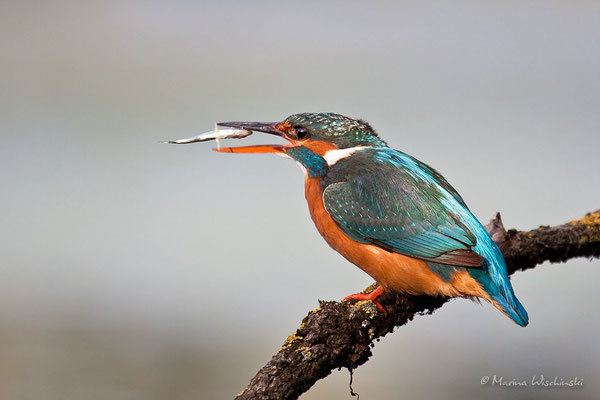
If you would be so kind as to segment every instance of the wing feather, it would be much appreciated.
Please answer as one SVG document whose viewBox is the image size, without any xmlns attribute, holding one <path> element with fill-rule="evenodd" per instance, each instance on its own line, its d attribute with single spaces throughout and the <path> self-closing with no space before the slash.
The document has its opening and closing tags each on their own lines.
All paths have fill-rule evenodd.
<svg viewBox="0 0 600 400">
<path fill-rule="evenodd" d="M 483 258 L 472 250 L 476 243 L 476 239 L 472 232 L 463 224 L 446 208 L 441 200 L 445 194 L 459 195 L 437 172 L 428 167 L 424 168 L 411 158 L 406 162 L 405 157 L 411 157 L 390 149 L 393 153 L 384 158 L 372 151 L 361 151 L 352 156 L 352 163 L 345 160 L 338 162 L 324 182 L 323 200 L 325 208 L 337 225 L 349 236 L 355 240 L 376 245 L 387 250 L 428 261 L 450 265 L 470 267 L 481 267 Z M 363 161 L 359 157 L 372 157 Z M 458 201 L 463 204 L 462 198 L 458 197 Z M 440 183 L 432 186 L 431 182 Z"/>
</svg>

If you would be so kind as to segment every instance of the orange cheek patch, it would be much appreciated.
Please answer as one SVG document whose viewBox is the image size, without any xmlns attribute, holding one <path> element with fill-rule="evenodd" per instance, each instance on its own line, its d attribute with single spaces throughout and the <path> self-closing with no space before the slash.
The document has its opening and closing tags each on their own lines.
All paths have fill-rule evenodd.
<svg viewBox="0 0 600 400">
<path fill-rule="evenodd" d="M 301 142 L 301 145 L 307 148 L 312 152 L 320 156 L 324 156 L 328 151 L 338 149 L 338 146 L 332 143 L 324 142 L 320 141 L 316 141 L 308 139 L 308 140 Z"/>
</svg>

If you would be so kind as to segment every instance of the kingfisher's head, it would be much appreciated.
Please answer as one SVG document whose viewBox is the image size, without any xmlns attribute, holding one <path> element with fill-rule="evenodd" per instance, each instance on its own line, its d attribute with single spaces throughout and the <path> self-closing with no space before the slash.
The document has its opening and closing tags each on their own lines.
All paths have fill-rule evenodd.
<svg viewBox="0 0 600 400">
<path fill-rule="evenodd" d="M 366 121 L 353 119 L 334 113 L 301 113 L 292 115 L 279 122 L 230 122 L 218 123 L 219 126 L 235 128 L 267 133 L 279 136 L 289 141 L 291 145 L 266 145 L 223 148 L 216 150 L 223 152 L 246 153 L 275 153 L 288 156 L 296 160 L 305 167 L 309 174 L 314 177 L 322 176 L 327 172 L 327 168 L 338 160 L 350 155 L 355 151 L 367 147 L 386 147 L 386 144 Z"/>
</svg>

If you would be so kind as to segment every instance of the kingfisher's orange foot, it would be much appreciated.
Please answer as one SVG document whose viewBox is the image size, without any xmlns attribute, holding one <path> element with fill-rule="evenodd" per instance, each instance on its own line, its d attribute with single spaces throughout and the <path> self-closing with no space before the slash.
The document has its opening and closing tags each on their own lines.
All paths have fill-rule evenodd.
<svg viewBox="0 0 600 400">
<path fill-rule="evenodd" d="M 387 312 L 381 304 L 377 299 L 382 293 L 383 295 L 384 290 L 382 286 L 378 286 L 377 288 L 370 293 L 367 294 L 361 293 L 352 294 L 345 297 L 343 300 L 368 300 L 372 301 L 380 312 L 387 318 Z"/>
</svg>

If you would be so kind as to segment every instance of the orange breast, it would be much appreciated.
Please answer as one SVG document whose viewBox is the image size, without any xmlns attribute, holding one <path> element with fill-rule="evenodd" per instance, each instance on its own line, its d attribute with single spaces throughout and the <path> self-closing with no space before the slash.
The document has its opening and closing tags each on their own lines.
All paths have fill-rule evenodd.
<svg viewBox="0 0 600 400">
<path fill-rule="evenodd" d="M 306 198 L 308 202 L 311 216 L 319 232 L 330 246 L 351 262 L 363 270 L 385 288 L 408 294 L 421 294 L 451 296 L 472 296 L 487 297 L 477 282 L 465 271 L 458 271 L 451 282 L 447 282 L 429 269 L 424 261 L 418 259 L 387 251 L 374 245 L 360 243 L 345 235 L 325 210 L 319 185 L 320 179 L 311 178 L 307 177 L 305 182 Z"/>
</svg>

